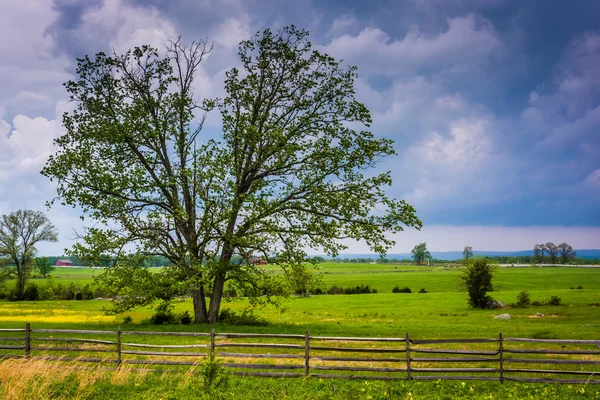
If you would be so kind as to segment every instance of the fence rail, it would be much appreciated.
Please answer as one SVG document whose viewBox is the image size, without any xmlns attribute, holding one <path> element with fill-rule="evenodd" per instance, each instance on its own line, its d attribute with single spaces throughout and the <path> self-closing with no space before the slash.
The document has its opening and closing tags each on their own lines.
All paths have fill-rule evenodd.
<svg viewBox="0 0 600 400">
<path fill-rule="evenodd" d="M 600 340 L 504 338 L 501 332 L 497 338 L 449 339 L 416 339 L 409 336 L 399 338 L 311 336 L 309 330 L 304 334 L 223 333 L 181 332 L 121 331 L 120 327 L 114 330 L 32 329 L 28 322 L 24 329 L 0 329 L 0 349 L 5 350 L 0 358 L 42 358 L 50 360 L 113 364 L 118 368 L 125 364 L 147 366 L 156 371 L 179 371 L 179 369 L 163 370 L 155 367 L 168 366 L 180 368 L 198 365 L 211 355 L 218 356 L 225 367 L 240 376 L 306 377 L 389 380 L 473 380 L 572 383 L 600 384 L 600 351 L 584 347 L 600 347 Z M 161 337 L 169 343 L 156 343 L 152 337 Z M 557 376 L 574 375 L 568 380 Z"/>
</svg>

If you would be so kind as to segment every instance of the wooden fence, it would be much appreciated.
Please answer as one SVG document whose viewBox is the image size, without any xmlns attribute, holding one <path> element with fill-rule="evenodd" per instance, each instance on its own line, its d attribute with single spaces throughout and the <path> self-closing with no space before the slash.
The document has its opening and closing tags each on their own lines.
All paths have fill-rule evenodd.
<svg viewBox="0 0 600 400">
<path fill-rule="evenodd" d="M 0 329 L 0 358 L 40 358 L 55 360 L 114 364 L 117 368 L 126 363 L 154 371 L 176 371 L 200 364 L 210 355 L 216 356 L 233 374 L 245 376 L 301 377 L 394 380 L 473 380 L 541 382 L 598 384 L 600 373 L 600 340 L 573 340 L 514 338 L 504 338 L 500 332 L 498 338 L 418 340 L 407 335 L 401 338 L 311 336 L 309 330 L 304 334 L 223 333 L 177 332 L 129 331 L 115 330 L 31 329 L 29 322 L 24 329 Z M 557 375 L 571 375 L 570 379 L 557 379 Z M 168 343 L 157 343 L 157 336 Z M 170 366 L 166 370 L 159 366 Z M 80 335 L 72 338 L 66 335 Z M 551 365 L 544 368 L 537 365 Z"/>
</svg>

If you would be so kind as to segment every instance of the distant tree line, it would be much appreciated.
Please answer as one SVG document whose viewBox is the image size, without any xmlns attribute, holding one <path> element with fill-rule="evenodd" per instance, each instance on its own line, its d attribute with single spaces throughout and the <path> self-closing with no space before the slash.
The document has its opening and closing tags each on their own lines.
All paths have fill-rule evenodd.
<svg viewBox="0 0 600 400">
<path fill-rule="evenodd" d="M 565 264 L 574 259 L 576 255 L 576 251 L 568 244 L 564 242 L 556 245 L 552 242 L 548 242 L 544 244 L 536 244 L 533 249 L 534 253 L 533 258 L 533 262 L 542 263 L 545 261 L 555 265 L 558 260 Z"/>
</svg>

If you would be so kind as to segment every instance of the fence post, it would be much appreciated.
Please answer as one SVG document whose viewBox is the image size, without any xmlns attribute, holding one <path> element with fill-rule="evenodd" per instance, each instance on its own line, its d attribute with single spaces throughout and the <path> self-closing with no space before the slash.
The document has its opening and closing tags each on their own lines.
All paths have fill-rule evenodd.
<svg viewBox="0 0 600 400">
<path fill-rule="evenodd" d="M 310 332 L 308 329 L 305 334 L 305 358 L 304 375 L 306 378 L 309 374 L 309 369 L 310 349 Z"/>
<path fill-rule="evenodd" d="M 499 334 L 499 360 L 500 364 L 499 368 L 500 376 L 500 383 L 503 384 L 504 382 L 504 368 L 503 347 L 503 336 L 501 331 Z"/>
<path fill-rule="evenodd" d="M 121 332 L 120 325 L 118 325 L 116 335 L 116 347 L 117 357 L 116 361 L 117 367 L 120 367 L 122 362 L 121 357 Z"/>
<path fill-rule="evenodd" d="M 30 323 L 26 323 L 25 334 L 25 356 L 28 357 L 30 356 L 31 346 L 31 334 Z"/>
<path fill-rule="evenodd" d="M 214 356 L 215 348 L 215 331 L 214 326 L 212 329 L 211 327 L 210 340 L 210 354 L 211 360 Z"/>
<path fill-rule="evenodd" d="M 411 362 L 410 345 L 410 341 L 409 334 L 407 331 L 405 338 L 406 350 L 406 354 L 407 374 L 407 380 L 411 380 L 412 379 L 411 372 Z"/>
</svg>

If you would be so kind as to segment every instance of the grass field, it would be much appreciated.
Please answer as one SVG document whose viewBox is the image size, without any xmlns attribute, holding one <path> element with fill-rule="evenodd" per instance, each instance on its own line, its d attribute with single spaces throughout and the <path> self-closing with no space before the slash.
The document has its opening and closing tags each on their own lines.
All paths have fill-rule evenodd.
<svg viewBox="0 0 600 400">
<path fill-rule="evenodd" d="M 500 331 L 508 337 L 600 339 L 600 268 L 499 268 L 495 275 L 493 297 L 508 304 L 515 302 L 520 291 L 527 290 L 533 300 L 541 301 L 553 296 L 561 297 L 563 305 L 499 310 L 473 310 L 467 304 L 467 296 L 458 286 L 459 270 L 455 268 L 408 266 L 322 263 L 317 270 L 326 286 L 336 285 L 344 287 L 367 284 L 379 291 L 375 294 L 345 295 L 321 295 L 309 297 L 292 297 L 284 302 L 282 309 L 267 308 L 256 310 L 256 314 L 269 322 L 269 326 L 216 326 L 218 332 L 304 333 L 307 329 L 314 335 L 374 336 L 403 337 L 407 331 L 414 339 L 496 337 Z M 501 387 L 496 383 L 432 382 L 397 382 L 393 383 L 303 380 L 232 378 L 229 388 L 222 398 L 358 398 L 362 399 L 393 398 L 600 398 L 599 388 L 579 385 L 543 385 L 510 383 Z M 0 365 L 0 382 L 2 398 L 31 398 L 30 391 L 40 389 L 40 398 L 55 398 L 50 393 L 72 393 L 63 398 L 191 398 L 198 388 L 193 379 L 177 375 L 173 385 L 164 386 L 161 376 L 121 372 L 122 376 L 96 372 L 97 376 L 87 379 L 93 382 L 83 387 L 77 371 L 37 389 L 31 383 L 12 397 L 6 391 L 12 378 L 7 378 L 5 369 L 15 369 L 5 362 Z M 124 315 L 107 315 L 102 309 L 111 306 L 107 300 L 79 301 L 0 302 L 0 328 L 21 328 L 29 321 L 34 329 L 46 328 L 113 329 L 123 322 Z M 133 318 L 133 324 L 127 324 L 126 330 L 153 330 L 208 331 L 211 327 L 190 325 L 154 326 L 141 323 L 152 314 L 152 309 L 146 308 L 125 313 Z M 83 268 L 59 268 L 51 274 L 56 282 L 83 284 L 90 283 L 102 270 Z M 223 307 L 241 311 L 248 306 L 244 299 L 223 303 Z M 192 311 L 191 300 L 175 302 L 175 312 Z M 410 287 L 414 293 L 391 293 L 395 285 Z M 500 313 L 511 313 L 512 320 L 496 320 L 492 317 Z M 543 313 L 546 317 L 534 318 L 535 313 Z M 423 287 L 428 293 L 417 293 Z"/>
<path fill-rule="evenodd" d="M 333 335 L 402 336 L 408 331 L 411 335 L 426 338 L 496 336 L 501 331 L 506 335 L 545 338 L 569 338 L 596 339 L 600 330 L 600 298 L 600 269 L 586 268 L 499 268 L 493 281 L 495 289 L 493 297 L 506 303 L 514 303 L 520 291 L 527 290 L 533 300 L 541 301 L 553 296 L 561 297 L 563 305 L 528 308 L 513 308 L 506 310 L 474 310 L 468 307 L 466 293 L 462 292 L 458 284 L 459 270 L 440 267 L 400 266 L 396 269 L 391 265 L 345 264 L 324 263 L 316 271 L 321 275 L 326 286 L 336 285 L 344 287 L 366 284 L 377 289 L 378 294 L 340 295 L 321 295 L 309 297 L 292 297 L 284 302 L 282 310 L 268 307 L 254 312 L 271 323 L 266 327 L 221 327 L 217 329 L 253 330 L 302 333 L 307 329 L 316 334 Z M 0 302 L 0 322 L 5 326 L 19 326 L 29 321 L 37 327 L 67 325 L 89 326 L 99 324 L 112 326 L 122 322 L 122 316 L 108 316 L 102 309 L 110 307 L 110 302 L 100 300 L 76 301 Z M 102 270 L 85 268 L 57 268 L 52 275 L 56 282 L 90 283 Z M 151 315 L 151 309 L 139 309 L 124 314 L 132 316 L 135 324 L 139 324 Z M 248 306 L 243 299 L 223 303 L 224 308 L 242 310 Z M 175 312 L 192 311 L 190 299 L 175 304 Z M 413 294 L 391 293 L 395 285 L 411 287 Z M 506 321 L 491 319 L 500 312 L 509 312 L 514 319 Z M 179 327 L 173 329 L 209 329 L 203 326 Z M 529 318 L 539 312 L 550 316 L 546 318 Z M 429 293 L 416 293 L 422 288 Z M 580 286 L 584 289 L 571 289 Z"/>
</svg>

